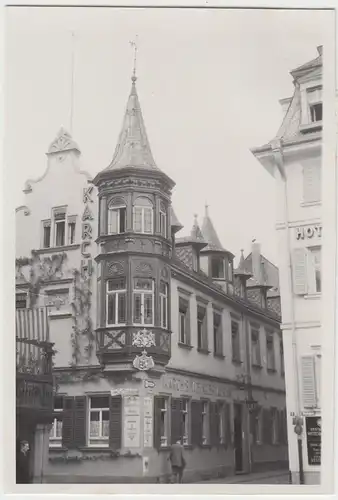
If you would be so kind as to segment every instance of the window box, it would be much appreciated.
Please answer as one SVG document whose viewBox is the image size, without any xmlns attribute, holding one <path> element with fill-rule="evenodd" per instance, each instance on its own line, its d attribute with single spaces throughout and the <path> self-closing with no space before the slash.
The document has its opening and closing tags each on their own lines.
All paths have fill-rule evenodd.
<svg viewBox="0 0 338 500">
<path fill-rule="evenodd" d="M 208 355 L 209 353 L 210 355 L 210 351 L 206 349 L 198 347 L 197 350 L 199 353 Z"/>
<path fill-rule="evenodd" d="M 218 353 L 215 352 L 213 355 L 215 357 L 221 359 L 225 359 L 225 355 Z"/>
<path fill-rule="evenodd" d="M 232 362 L 235 364 L 241 365 L 243 363 L 242 360 L 241 360 L 237 358 L 232 358 Z"/>
<path fill-rule="evenodd" d="M 277 372 L 276 368 L 269 368 L 268 366 L 267 371 L 267 372 L 273 374 L 271 373 L 276 373 Z"/>
<path fill-rule="evenodd" d="M 254 369 L 261 370 L 263 368 L 261 364 L 257 364 L 253 363 L 252 366 Z"/>
</svg>

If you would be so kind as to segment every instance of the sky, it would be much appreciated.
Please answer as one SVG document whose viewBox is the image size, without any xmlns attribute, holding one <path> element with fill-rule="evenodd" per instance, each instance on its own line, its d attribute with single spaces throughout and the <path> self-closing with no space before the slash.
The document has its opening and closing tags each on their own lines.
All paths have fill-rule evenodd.
<svg viewBox="0 0 338 500">
<path fill-rule="evenodd" d="M 4 185 L 12 189 L 13 208 L 26 203 L 22 189 L 27 178 L 36 178 L 44 173 L 47 163 L 46 152 L 61 126 L 70 130 L 81 151 L 82 167 L 93 175 L 108 166 L 113 156 L 131 86 L 133 51 L 129 42 L 138 37 L 137 90 L 153 155 L 159 168 L 168 174 L 176 183 L 172 200 L 177 217 L 184 226 L 179 236 L 190 233 L 195 212 L 201 225 L 206 204 L 223 246 L 239 257 L 241 248 L 248 254 L 253 238 L 261 243 L 263 254 L 273 262 L 277 262 L 277 249 L 275 229 L 275 182 L 250 152 L 250 148 L 264 144 L 274 137 L 283 119 L 282 109 L 279 100 L 292 95 L 293 85 L 290 71 L 317 56 L 317 46 L 326 44 L 326 27 L 331 15 L 329 11 L 152 9 L 148 8 L 23 8 L 7 8 L 5 98 L 6 108 Z M 14 171 L 16 181 L 5 183 Z"/>
</svg>

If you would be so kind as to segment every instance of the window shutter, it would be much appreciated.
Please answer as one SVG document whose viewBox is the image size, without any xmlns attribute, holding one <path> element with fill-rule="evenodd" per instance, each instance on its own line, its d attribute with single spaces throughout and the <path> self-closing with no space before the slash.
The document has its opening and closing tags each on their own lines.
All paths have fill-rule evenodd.
<svg viewBox="0 0 338 500">
<path fill-rule="evenodd" d="M 305 295 L 307 292 L 307 277 L 306 254 L 306 250 L 303 248 L 298 248 L 293 250 L 293 277 L 294 293 L 297 295 Z"/>
<path fill-rule="evenodd" d="M 76 396 L 74 404 L 74 446 L 77 448 L 86 446 L 86 396 Z"/>
<path fill-rule="evenodd" d="M 161 446 L 161 408 L 163 407 L 164 403 L 164 398 L 155 395 L 154 400 L 154 447 L 159 450 Z"/>
<path fill-rule="evenodd" d="M 321 198 L 321 168 L 319 164 L 308 164 L 303 167 L 303 202 L 310 202 L 319 201 Z"/>
<path fill-rule="evenodd" d="M 182 406 L 182 399 L 172 398 L 171 401 L 171 444 L 177 443 L 176 442 L 176 441 L 182 438 L 182 416 L 181 412 Z"/>
<path fill-rule="evenodd" d="M 216 446 L 220 444 L 219 431 L 218 405 L 214 402 L 210 402 L 209 407 L 209 421 L 210 431 L 209 429 L 210 437 L 210 442 L 211 446 Z"/>
<path fill-rule="evenodd" d="M 306 356 L 301 356 L 301 366 L 302 388 L 302 392 L 303 404 L 304 408 L 312 408 L 316 407 L 316 388 L 315 371 L 314 356 L 310 355 Z"/>
<path fill-rule="evenodd" d="M 270 414 L 270 410 L 266 408 L 265 407 L 262 411 L 262 423 L 263 439 L 263 443 L 266 444 L 271 444 L 272 439 L 272 431 Z"/>
<path fill-rule="evenodd" d="M 230 403 L 225 403 L 224 406 L 224 414 L 225 434 L 225 447 L 232 446 L 233 444 L 232 426 L 231 423 L 231 408 Z"/>
<path fill-rule="evenodd" d="M 201 401 L 192 400 L 191 403 L 191 442 L 193 446 L 200 446 L 202 443 L 202 405 Z"/>
<path fill-rule="evenodd" d="M 116 450 L 121 448 L 122 424 L 122 398 L 119 394 L 118 396 L 110 396 L 110 411 L 109 434 L 109 444 L 110 448 Z"/>
<path fill-rule="evenodd" d="M 74 429 L 73 425 L 74 421 L 74 397 L 65 396 L 63 399 L 62 428 L 62 446 L 69 449 L 73 447 L 73 437 Z"/>
<path fill-rule="evenodd" d="M 186 339 L 187 345 L 191 345 L 191 335 L 190 318 L 190 305 L 188 302 L 188 306 L 186 312 Z"/>
</svg>

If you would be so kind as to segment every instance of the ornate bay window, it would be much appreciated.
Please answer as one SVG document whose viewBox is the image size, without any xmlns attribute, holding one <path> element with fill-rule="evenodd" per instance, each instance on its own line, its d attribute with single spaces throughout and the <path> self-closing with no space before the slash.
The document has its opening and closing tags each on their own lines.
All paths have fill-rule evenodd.
<svg viewBox="0 0 338 500">
<path fill-rule="evenodd" d="M 160 325 L 163 329 L 168 327 L 168 285 L 165 283 L 161 281 L 160 284 Z"/>
<path fill-rule="evenodd" d="M 153 205 L 149 199 L 145 197 L 140 197 L 135 200 L 133 211 L 133 228 L 136 233 L 140 233 L 153 234 Z"/>
<path fill-rule="evenodd" d="M 154 326 L 154 280 L 150 278 L 134 278 L 133 289 L 133 323 L 137 325 L 143 325 Z"/>
<path fill-rule="evenodd" d="M 106 305 L 107 309 L 106 316 L 106 321 L 107 325 L 124 325 L 126 322 L 126 298 L 127 294 L 126 289 L 126 278 L 120 278 L 118 279 L 111 279 L 107 281 L 107 300 Z"/>
<path fill-rule="evenodd" d="M 126 204 L 122 198 L 115 198 L 110 201 L 108 208 L 108 234 L 120 234 L 125 233 L 126 229 Z"/>
<path fill-rule="evenodd" d="M 165 238 L 167 237 L 167 215 L 166 208 L 163 202 L 160 203 L 159 218 L 159 231 L 161 235 Z"/>
</svg>

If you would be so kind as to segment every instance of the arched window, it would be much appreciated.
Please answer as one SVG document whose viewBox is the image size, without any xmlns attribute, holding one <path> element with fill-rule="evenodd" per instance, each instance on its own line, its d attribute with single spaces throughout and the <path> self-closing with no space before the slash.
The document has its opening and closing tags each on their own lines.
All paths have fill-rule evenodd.
<svg viewBox="0 0 338 500">
<path fill-rule="evenodd" d="M 135 201 L 133 212 L 133 223 L 134 231 L 138 233 L 153 233 L 153 206 L 151 202 L 148 198 L 144 197 L 138 197 Z"/>
<path fill-rule="evenodd" d="M 108 210 L 108 234 L 120 234 L 126 232 L 126 206 L 124 200 L 121 198 L 115 198 L 109 203 Z"/>
<path fill-rule="evenodd" d="M 165 238 L 167 237 L 167 215 L 166 208 L 163 202 L 160 203 L 159 220 L 159 231 L 161 235 Z"/>
</svg>

